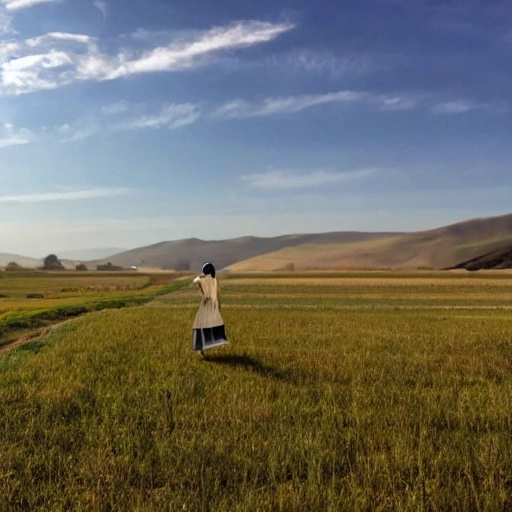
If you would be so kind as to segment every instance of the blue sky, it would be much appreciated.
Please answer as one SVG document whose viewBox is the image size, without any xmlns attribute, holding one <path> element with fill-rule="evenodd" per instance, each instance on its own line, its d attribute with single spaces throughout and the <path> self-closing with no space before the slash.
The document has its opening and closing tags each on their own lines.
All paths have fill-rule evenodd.
<svg viewBox="0 0 512 512">
<path fill-rule="evenodd" d="M 182 238 L 224 239 L 238 236 L 354 230 L 373 231 L 412 231 L 431 228 L 471 218 L 512 212 L 512 3 L 507 0 L 361 0 L 357 2 L 264 0 L 257 2 L 194 0 L 0 0 L 0 251 L 41 257 L 54 251 L 102 247 L 133 247 Z"/>
</svg>

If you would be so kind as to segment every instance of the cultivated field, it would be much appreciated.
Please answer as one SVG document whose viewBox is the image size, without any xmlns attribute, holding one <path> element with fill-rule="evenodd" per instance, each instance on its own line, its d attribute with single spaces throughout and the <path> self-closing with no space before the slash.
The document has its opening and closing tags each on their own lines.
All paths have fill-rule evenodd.
<svg viewBox="0 0 512 512">
<path fill-rule="evenodd" d="M 62 320 L 92 311 L 147 303 L 155 297 L 188 284 L 181 273 L 167 273 L 158 275 L 130 272 L 57 272 L 21 271 L 19 272 L 0 272 L 0 354 L 6 350 L 12 342 L 25 335 L 32 336 L 36 327 L 46 327 Z"/>
<path fill-rule="evenodd" d="M 191 351 L 191 325 L 200 298 L 188 279 L 168 284 L 167 294 L 153 293 L 143 306 L 92 312 L 64 324 L 39 340 L 29 341 L 0 357 L 0 511 L 366 511 L 504 511 L 512 509 L 512 273 L 502 272 L 362 272 L 221 276 L 222 304 L 230 345 L 209 351 L 204 359 Z M 118 291 L 126 297 L 140 291 Z"/>
</svg>

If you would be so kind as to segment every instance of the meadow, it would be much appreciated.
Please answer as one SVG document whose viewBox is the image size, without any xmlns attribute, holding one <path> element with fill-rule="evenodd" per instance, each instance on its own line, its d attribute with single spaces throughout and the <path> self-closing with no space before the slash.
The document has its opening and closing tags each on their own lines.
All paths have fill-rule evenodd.
<svg viewBox="0 0 512 512">
<path fill-rule="evenodd" d="M 133 290 L 99 290 L 98 295 L 145 296 L 150 299 L 128 308 L 93 310 L 59 326 L 41 338 L 23 343 L 0 358 L 0 511 L 453 511 L 506 511 L 512 509 L 512 280 L 511 272 L 335 272 L 263 274 L 224 274 L 219 277 L 224 318 L 231 344 L 206 352 L 204 357 L 191 351 L 191 325 L 200 299 L 189 279 L 144 285 L 146 278 L 134 273 Z M 54 299 L 89 304 L 100 299 L 84 289 L 79 296 Z M 61 282 L 55 289 L 79 287 Z"/>
<path fill-rule="evenodd" d="M 0 354 L 11 343 L 26 333 L 33 334 L 35 328 L 48 326 L 60 321 L 92 311 L 146 303 L 158 295 L 164 294 L 187 284 L 183 279 L 184 275 L 180 273 L 166 273 L 156 276 L 152 274 L 143 274 L 132 272 L 75 272 L 10 271 L 0 273 Z"/>
</svg>

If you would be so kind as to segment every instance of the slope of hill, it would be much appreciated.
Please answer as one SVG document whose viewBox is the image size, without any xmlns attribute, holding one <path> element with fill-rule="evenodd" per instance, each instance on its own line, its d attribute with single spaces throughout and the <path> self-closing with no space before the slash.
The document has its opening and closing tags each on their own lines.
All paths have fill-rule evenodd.
<svg viewBox="0 0 512 512">
<path fill-rule="evenodd" d="M 492 251 L 483 255 L 458 264 L 453 267 L 455 269 L 464 269 L 472 271 L 484 269 L 505 269 L 512 268 L 512 246 L 510 246 L 505 248 Z"/>
<path fill-rule="evenodd" d="M 218 270 L 237 262 L 258 255 L 269 253 L 287 247 L 291 247 L 304 244 L 317 244 L 321 246 L 334 243 L 349 243 L 397 236 L 396 233 L 335 232 L 335 233 L 292 235 L 288 235 L 270 238 L 246 237 L 216 241 L 205 241 L 195 238 L 183 240 L 163 242 L 149 246 L 127 251 L 107 258 L 112 264 L 126 267 L 134 265 L 144 267 L 152 267 L 179 270 L 199 270 L 205 261 L 214 261 Z M 107 259 L 88 262 L 88 266 L 92 267 L 99 263 L 105 263 Z"/>
<path fill-rule="evenodd" d="M 430 230 L 412 233 L 393 233 L 335 232 L 331 233 L 286 235 L 272 238 L 245 237 L 225 240 L 205 241 L 196 238 L 164 242 L 123 252 L 101 259 L 87 262 L 88 268 L 95 268 L 96 264 L 110 262 L 114 265 L 125 267 L 134 266 L 179 270 L 199 270 L 205 261 L 212 260 L 219 270 L 227 267 L 234 271 L 256 271 L 320 269 L 377 268 L 432 268 L 437 269 L 458 267 L 461 261 L 467 263 L 475 258 L 500 249 L 512 247 L 512 214 L 502 216 L 470 220 Z M 42 260 L 10 254 L 0 253 L 0 266 L 4 266 L 12 260 L 22 266 L 33 268 L 42 265 Z M 78 261 L 62 259 L 64 266 L 73 269 Z"/>
<path fill-rule="evenodd" d="M 475 219 L 431 230 L 391 237 L 383 237 L 348 243 L 325 245 L 321 246 L 308 244 L 285 248 L 230 265 L 230 270 L 241 271 L 276 270 L 290 268 L 297 270 L 314 269 L 373 268 L 447 268 L 493 250 L 509 246 L 512 242 L 512 214 L 502 216 L 482 219 Z"/>
<path fill-rule="evenodd" d="M 34 258 L 27 257 L 15 254 L 5 253 L 0 253 L 0 267 L 6 266 L 10 262 L 14 262 L 23 267 L 28 268 L 35 268 L 43 264 L 43 260 Z"/>
</svg>

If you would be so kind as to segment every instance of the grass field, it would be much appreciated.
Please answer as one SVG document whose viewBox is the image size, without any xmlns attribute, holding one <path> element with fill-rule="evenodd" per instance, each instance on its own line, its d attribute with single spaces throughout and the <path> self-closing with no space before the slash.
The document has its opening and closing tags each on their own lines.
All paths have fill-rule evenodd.
<svg viewBox="0 0 512 512">
<path fill-rule="evenodd" d="M 147 303 L 157 296 L 187 285 L 188 282 L 181 273 L 167 273 L 156 276 L 152 274 L 147 275 L 133 272 L 56 272 L 23 271 L 19 272 L 0 272 L 0 355 L 6 346 L 27 332 L 33 332 L 34 328 L 47 326 L 68 318 L 80 315 L 87 312 Z"/>
<path fill-rule="evenodd" d="M 472 273 L 453 272 L 348 272 L 338 273 L 221 276 L 222 308 L 231 344 L 206 353 L 205 359 L 191 351 L 191 326 L 200 297 L 189 283 L 166 294 L 155 294 L 145 305 L 124 309 L 106 309 L 71 320 L 39 340 L 28 342 L 0 357 L 0 511 L 480 511 L 512 510 L 512 273 L 502 272 Z"/>
</svg>

